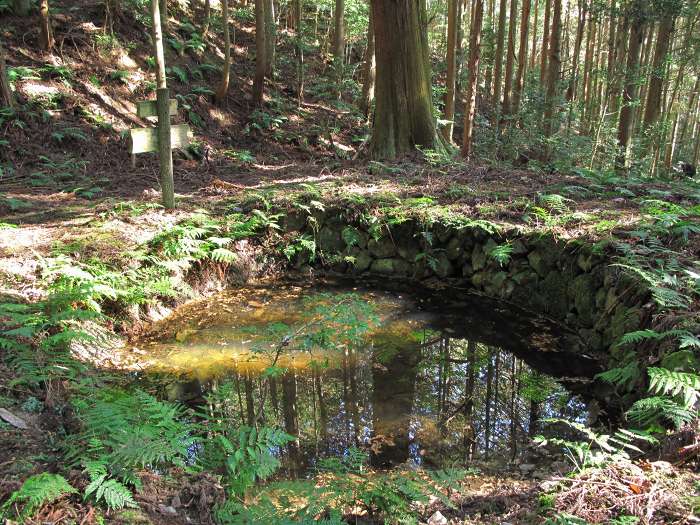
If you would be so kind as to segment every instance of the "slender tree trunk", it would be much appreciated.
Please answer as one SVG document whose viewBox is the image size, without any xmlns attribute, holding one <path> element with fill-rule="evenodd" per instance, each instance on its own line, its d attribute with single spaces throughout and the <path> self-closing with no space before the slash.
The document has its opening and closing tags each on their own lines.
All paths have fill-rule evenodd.
<svg viewBox="0 0 700 525">
<path fill-rule="evenodd" d="M 175 208 L 172 150 L 171 145 L 171 128 L 169 110 L 169 93 L 165 69 L 165 60 L 162 29 L 160 23 L 161 19 L 158 0 L 151 0 L 152 36 L 156 61 L 157 98 L 159 158 L 159 175 L 162 192 L 162 199 L 165 209 Z"/>
<path fill-rule="evenodd" d="M 611 85 L 610 101 L 611 113 L 618 119 L 621 99 L 622 84 L 625 73 L 624 68 L 626 55 L 625 50 L 628 39 L 629 29 L 629 18 L 621 14 L 616 34 L 616 40 L 615 61 L 613 75 L 613 79 Z"/>
<path fill-rule="evenodd" d="M 303 27 L 302 4 L 302 0 L 294 0 L 295 39 L 296 47 L 297 73 L 297 81 L 296 92 L 299 105 L 303 102 L 304 92 L 304 60 L 303 37 Z"/>
<path fill-rule="evenodd" d="M 423 0 L 408 0 L 397 3 L 392 0 L 372 0 L 374 19 L 375 47 L 377 67 L 376 88 L 375 92 L 376 104 L 371 150 L 374 158 L 394 158 L 412 151 L 416 145 L 431 148 L 438 146 L 432 109 L 426 26 L 425 4 Z"/>
<path fill-rule="evenodd" d="M 582 98 L 585 102 L 588 91 L 591 66 L 593 59 L 594 46 L 593 43 L 595 39 L 594 33 L 595 23 L 593 19 L 591 18 L 588 25 L 586 41 L 586 45 L 584 61 L 584 70 L 582 82 Z M 575 62 L 579 58 L 574 55 Z"/>
<path fill-rule="evenodd" d="M 555 127 L 555 111 L 557 104 L 557 86 L 559 81 L 561 66 L 560 52 L 561 36 L 561 11 L 562 7 L 561 0 L 553 0 L 553 7 L 551 33 L 550 32 L 551 40 L 548 49 L 549 56 L 547 62 L 548 69 L 546 83 L 546 94 L 544 120 L 544 128 L 545 136 L 550 136 L 558 130 Z"/>
<path fill-rule="evenodd" d="M 456 49 L 458 28 L 457 17 L 458 5 L 462 0 L 448 0 L 448 17 L 447 40 L 447 72 L 445 102 L 445 113 L 444 117 L 447 122 L 443 129 L 443 135 L 448 142 L 452 142 L 452 138 L 454 126 L 455 100 L 456 78 L 456 71 L 457 67 L 456 58 Z"/>
<path fill-rule="evenodd" d="M 255 105 L 260 106 L 263 102 L 265 74 L 267 70 L 266 55 L 266 46 L 265 42 L 266 38 L 265 29 L 265 0 L 255 0 L 256 34 L 255 33 L 256 49 L 256 68 L 253 87 L 253 100 Z"/>
<path fill-rule="evenodd" d="M 229 21 L 228 0 L 221 0 L 223 21 L 224 51 L 224 62 L 222 74 L 222 78 L 215 96 L 218 103 L 222 104 L 226 98 L 229 86 L 230 78 L 231 54 L 231 46 L 229 28 Z"/>
<path fill-rule="evenodd" d="M 689 125 L 693 118 L 697 113 L 696 107 L 698 104 L 698 98 L 700 94 L 700 74 L 697 75 L 693 90 L 691 93 L 688 105 L 688 109 L 685 120 L 684 119 L 678 142 L 681 148 L 683 147 L 689 126 Z"/>
<path fill-rule="evenodd" d="M 342 95 L 342 84 L 344 76 L 345 58 L 345 23 L 344 18 L 345 4 L 345 0 L 335 0 L 334 24 L 333 47 L 333 61 L 335 70 L 337 97 L 340 99 Z"/>
<path fill-rule="evenodd" d="M 282 389 L 283 397 L 282 401 L 285 432 L 295 438 L 293 441 L 288 444 L 288 450 L 290 458 L 291 468 L 294 472 L 298 472 L 300 466 L 299 435 L 297 402 L 297 385 L 296 376 L 293 371 L 287 371 L 282 377 Z"/>
<path fill-rule="evenodd" d="M 1 41 L 0 42 L 0 102 L 2 102 L 2 107 L 14 108 L 14 99 L 12 91 L 11 91 L 7 74 L 6 67 L 5 51 Z"/>
<path fill-rule="evenodd" d="M 49 3 L 48 0 L 40 0 L 39 8 L 40 16 L 40 46 L 45 51 L 51 51 L 55 43 L 51 26 Z"/>
<path fill-rule="evenodd" d="M 655 124 L 659 118 L 661 107 L 661 95 L 663 83 L 665 79 L 666 63 L 673 31 L 674 19 L 672 16 L 666 16 L 661 21 L 659 25 L 659 29 L 651 67 L 650 79 L 647 94 L 643 125 L 646 130 Z"/>
<path fill-rule="evenodd" d="M 518 0 L 510 0 L 510 7 L 508 39 L 506 62 L 503 94 L 502 113 L 502 117 L 508 117 L 511 113 L 511 98 L 514 68 L 517 10 Z"/>
<path fill-rule="evenodd" d="M 471 157 L 472 149 L 474 120 L 476 101 L 476 95 L 480 63 L 483 10 L 484 5 L 483 0 L 475 0 L 475 6 L 474 15 L 472 18 L 472 25 L 470 31 L 469 56 L 469 64 L 468 68 L 469 74 L 467 89 L 465 95 L 466 100 L 464 112 L 464 127 L 462 147 L 462 155 L 466 158 Z"/>
<path fill-rule="evenodd" d="M 618 132 L 619 154 L 617 160 L 617 165 L 618 169 L 626 169 L 627 165 L 627 155 L 631 140 L 632 128 L 634 117 L 635 107 L 635 103 L 637 96 L 637 80 L 641 47 L 644 27 L 641 21 L 636 20 L 631 22 L 628 52 L 626 66 L 626 79 L 622 97 L 622 107 L 620 113 Z"/>
<path fill-rule="evenodd" d="M 552 0 L 545 0 L 545 9 L 543 27 L 543 33 L 541 57 L 540 80 L 541 85 L 545 86 L 548 71 L 547 66 L 549 55 L 549 47 L 551 6 Z"/>
<path fill-rule="evenodd" d="M 505 40 L 505 33 L 507 14 L 507 0 L 500 0 L 499 5 L 499 20 L 497 34 L 497 40 L 495 60 L 494 87 L 493 92 L 492 105 L 496 116 L 496 120 L 500 120 L 497 116 L 499 112 L 497 108 L 500 108 L 503 59 Z"/>
<path fill-rule="evenodd" d="M 255 414 L 253 392 L 253 382 L 251 377 L 248 373 L 244 377 L 244 387 L 246 406 L 246 424 L 250 427 L 255 427 Z"/>
<path fill-rule="evenodd" d="M 265 76 L 270 79 L 273 79 L 274 75 L 275 58 L 276 38 L 276 27 L 274 5 L 274 0 L 264 0 L 265 36 L 265 57 L 266 67 Z"/>
<path fill-rule="evenodd" d="M 586 80 L 584 83 L 583 104 L 583 117 L 586 122 L 590 121 L 590 108 L 593 91 L 593 85 L 595 74 L 595 68 L 597 61 L 597 55 L 596 48 L 598 36 L 598 21 L 592 18 L 590 22 L 590 37 L 591 41 L 590 43 L 591 53 Z"/>
<path fill-rule="evenodd" d="M 538 27 L 539 19 L 539 0 L 534 0 L 534 13 L 532 27 L 532 39 L 530 57 L 529 67 L 530 71 L 534 71 L 535 65 L 536 64 L 537 46 Z"/>
<path fill-rule="evenodd" d="M 664 159 L 664 165 L 667 171 L 670 171 L 672 166 L 672 162 L 677 136 L 679 117 L 678 113 L 676 113 L 674 119 L 669 135 L 669 140 L 667 141 L 665 154 Z"/>
<path fill-rule="evenodd" d="M 168 0 L 159 0 L 159 3 L 161 26 L 163 34 L 166 35 L 169 33 L 169 25 L 168 4 Z"/>
<path fill-rule="evenodd" d="M 279 417 L 279 405 L 278 392 L 277 381 L 276 377 L 270 376 L 269 380 L 270 396 L 271 402 L 273 409 L 275 418 Z"/>
<path fill-rule="evenodd" d="M 328 437 L 328 419 L 326 403 L 323 391 L 322 379 L 318 370 L 316 370 L 315 392 L 318 402 L 319 410 L 320 428 L 321 440 L 325 443 L 327 443 Z"/>
<path fill-rule="evenodd" d="M 518 67 L 516 75 L 513 97 L 513 113 L 518 114 L 523 91 L 528 54 L 528 36 L 530 12 L 531 0 L 523 0 L 521 16 L 520 36 L 518 56 Z"/>
<path fill-rule="evenodd" d="M 490 449 L 491 427 L 491 411 L 492 399 L 493 367 L 493 350 L 489 348 L 486 380 L 485 419 L 484 426 L 485 430 L 484 453 L 484 459 L 488 460 Z"/>
<path fill-rule="evenodd" d="M 204 20 L 202 26 L 202 40 L 206 39 L 209 30 L 211 19 L 211 0 L 204 0 Z"/>
<path fill-rule="evenodd" d="M 474 408 L 474 390 L 476 379 L 476 342 L 471 340 L 467 342 L 468 362 L 468 368 L 466 376 L 465 387 L 464 417 L 465 419 L 464 442 L 465 455 L 467 461 L 472 461 L 476 452 L 476 446 L 477 442 L 475 433 L 473 416 Z"/>
<path fill-rule="evenodd" d="M 567 101 L 573 101 L 577 98 L 578 71 L 580 50 L 585 29 L 585 25 L 587 14 L 587 0 L 579 1 L 578 21 L 573 53 L 572 68 L 572 73 L 566 95 Z"/>
<path fill-rule="evenodd" d="M 517 454 L 516 410 L 516 399 L 517 395 L 516 391 L 517 371 L 517 360 L 513 354 L 511 362 L 510 403 L 509 417 L 510 421 L 511 458 L 514 460 Z"/>
<path fill-rule="evenodd" d="M 370 4 L 369 9 L 368 31 L 367 38 L 368 41 L 363 62 L 363 79 L 362 94 L 359 106 L 365 117 L 369 122 L 372 103 L 374 99 L 376 72 L 376 63 L 374 37 L 374 25 L 372 11 L 372 7 Z"/>
</svg>

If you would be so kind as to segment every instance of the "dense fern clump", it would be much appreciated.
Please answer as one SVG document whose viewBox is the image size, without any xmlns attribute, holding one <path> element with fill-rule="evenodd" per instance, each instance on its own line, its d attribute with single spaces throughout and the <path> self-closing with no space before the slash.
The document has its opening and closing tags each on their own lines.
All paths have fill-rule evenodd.
<svg viewBox="0 0 700 525">
<path fill-rule="evenodd" d="M 62 475 L 47 473 L 42 473 L 28 478 L 19 489 L 10 496 L 0 509 L 0 519 L 7 517 L 22 522 L 45 504 L 53 502 L 65 495 L 76 493 L 76 489 L 69 484 Z"/>
<path fill-rule="evenodd" d="M 128 392 L 116 389 L 107 389 L 91 399 L 82 398 L 75 401 L 76 411 L 83 425 L 82 431 L 66 439 L 66 453 L 72 464 L 82 466 L 91 480 L 84 495 L 93 497 L 97 501 L 103 501 L 111 508 L 136 505 L 128 486 L 140 488 L 140 481 L 136 473 L 137 469 L 184 465 L 197 441 L 194 435 L 194 426 L 184 421 L 185 411 L 180 405 L 160 401 L 143 391 Z"/>
</svg>

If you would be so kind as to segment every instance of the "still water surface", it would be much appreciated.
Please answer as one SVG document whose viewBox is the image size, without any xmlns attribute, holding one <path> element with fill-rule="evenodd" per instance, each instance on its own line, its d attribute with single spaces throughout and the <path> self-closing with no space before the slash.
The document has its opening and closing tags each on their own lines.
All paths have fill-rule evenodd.
<svg viewBox="0 0 700 525">
<path fill-rule="evenodd" d="M 229 392 L 230 413 L 243 424 L 278 425 L 299 438 L 286 453 L 288 469 L 299 474 L 325 456 L 346 456 L 362 449 L 370 454 L 374 466 L 388 467 L 407 462 L 438 467 L 474 457 L 511 455 L 514 441 L 522 441 L 541 418 L 551 416 L 580 417 L 584 411 L 581 402 L 571 401 L 569 391 L 584 391 L 588 378 L 598 371 L 580 339 L 560 326 L 508 305 L 454 289 L 428 290 L 374 282 L 361 286 L 343 281 L 318 284 L 285 283 L 237 289 L 181 308 L 136 343 L 146 373 L 140 378 L 162 389 L 169 398 L 205 407 L 212 391 Z"/>
</svg>

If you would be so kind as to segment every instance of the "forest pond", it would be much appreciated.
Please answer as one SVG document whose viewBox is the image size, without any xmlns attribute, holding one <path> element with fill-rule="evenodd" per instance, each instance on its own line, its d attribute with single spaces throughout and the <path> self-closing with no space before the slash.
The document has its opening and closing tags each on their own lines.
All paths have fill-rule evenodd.
<svg viewBox="0 0 700 525">
<path fill-rule="evenodd" d="M 240 288 L 180 308 L 168 318 L 159 322 L 131 349 L 141 356 L 136 381 L 200 410 L 222 410 L 241 425 L 278 426 L 299 439 L 282 452 L 289 475 L 300 475 L 331 457 L 351 461 L 354 454 L 368 454 L 374 467 L 391 467 L 405 462 L 436 467 L 476 457 L 510 457 L 519 440 L 534 432 L 542 418 L 550 417 L 582 418 L 585 413 L 584 404 L 566 392 L 583 392 L 598 368 L 577 336 L 558 325 L 519 309 L 455 288 L 433 290 L 367 282 L 325 281 L 319 284 L 283 283 Z"/>
</svg>

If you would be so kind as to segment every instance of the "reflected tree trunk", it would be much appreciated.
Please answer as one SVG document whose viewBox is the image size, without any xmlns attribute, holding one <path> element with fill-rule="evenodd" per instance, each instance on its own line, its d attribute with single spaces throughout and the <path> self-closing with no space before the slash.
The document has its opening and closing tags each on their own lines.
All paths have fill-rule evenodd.
<svg viewBox="0 0 700 525">
<path fill-rule="evenodd" d="M 255 414 L 253 394 L 253 382 L 250 374 L 246 374 L 244 378 L 244 386 L 246 405 L 246 421 L 247 425 L 251 427 L 255 426 Z"/>
<path fill-rule="evenodd" d="M 464 413 L 465 421 L 464 440 L 465 456 L 467 461 L 472 461 L 476 452 L 476 447 L 477 443 L 473 418 L 473 414 L 475 402 L 474 395 L 474 391 L 476 379 L 476 341 L 469 340 L 467 350 L 468 368 L 466 376 L 465 391 Z"/>
<path fill-rule="evenodd" d="M 296 376 L 293 371 L 287 371 L 282 377 L 282 385 L 283 397 L 282 402 L 284 426 L 286 433 L 296 437 L 293 441 L 288 444 L 288 449 L 290 461 L 290 470 L 295 473 L 298 473 L 301 467 L 301 461 L 299 443 L 299 433 L 297 403 L 297 385 Z"/>
<path fill-rule="evenodd" d="M 383 468 L 395 466 L 407 461 L 410 456 L 409 428 L 413 409 L 418 371 L 416 366 L 420 360 L 420 351 L 416 348 L 389 348 L 390 343 L 375 341 L 375 360 L 380 361 L 372 368 L 373 388 L 372 394 L 373 412 L 373 430 L 371 454 L 371 462 L 373 466 Z M 381 361 L 376 356 L 382 356 Z"/>
<path fill-rule="evenodd" d="M 493 359 L 493 350 L 489 347 L 488 354 L 488 358 L 486 384 L 485 404 L 484 435 L 484 459 L 488 460 L 490 450 L 491 428 L 491 415 L 492 401 L 493 379 L 494 372 Z"/>
</svg>

